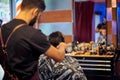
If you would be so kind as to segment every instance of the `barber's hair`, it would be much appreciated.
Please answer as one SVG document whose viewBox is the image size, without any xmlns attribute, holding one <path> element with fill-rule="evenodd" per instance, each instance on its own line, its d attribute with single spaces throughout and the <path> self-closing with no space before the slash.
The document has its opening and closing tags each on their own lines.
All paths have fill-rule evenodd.
<svg viewBox="0 0 120 80">
<path fill-rule="evenodd" d="M 48 37 L 51 44 L 55 47 L 57 47 L 58 46 L 60 42 L 65 42 L 64 37 L 62 33 L 58 31 L 51 33 Z"/>
<path fill-rule="evenodd" d="M 22 1 L 21 10 L 26 9 L 37 8 L 41 11 L 44 11 L 45 9 L 45 4 L 44 0 L 24 0 Z"/>
</svg>

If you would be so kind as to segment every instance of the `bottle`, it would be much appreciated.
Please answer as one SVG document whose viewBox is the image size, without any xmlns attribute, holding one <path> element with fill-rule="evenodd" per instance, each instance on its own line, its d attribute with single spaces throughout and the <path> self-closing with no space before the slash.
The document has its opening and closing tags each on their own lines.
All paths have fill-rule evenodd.
<svg viewBox="0 0 120 80">
<path fill-rule="evenodd" d="M 94 43 L 91 47 L 90 54 L 92 55 L 93 53 L 93 55 L 97 54 L 96 49 L 95 51 L 95 47 Z"/>
<path fill-rule="evenodd" d="M 102 55 L 103 54 L 103 50 L 102 45 L 100 42 L 98 46 L 99 48 L 99 55 Z"/>
<path fill-rule="evenodd" d="M 72 43 L 68 43 L 70 44 L 67 44 L 66 53 L 71 53 L 72 51 Z"/>
</svg>

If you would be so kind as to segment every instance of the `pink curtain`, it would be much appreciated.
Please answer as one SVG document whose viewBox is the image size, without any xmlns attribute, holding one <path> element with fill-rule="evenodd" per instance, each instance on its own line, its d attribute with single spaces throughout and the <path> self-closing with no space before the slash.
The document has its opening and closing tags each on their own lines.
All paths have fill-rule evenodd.
<svg viewBox="0 0 120 80">
<path fill-rule="evenodd" d="M 94 10 L 94 2 L 88 1 L 86 2 L 75 2 L 75 23 L 76 27 L 75 25 L 76 28 L 75 35 L 76 33 L 75 37 L 76 35 L 76 40 L 80 42 L 90 42 L 92 39 L 92 21 Z"/>
</svg>

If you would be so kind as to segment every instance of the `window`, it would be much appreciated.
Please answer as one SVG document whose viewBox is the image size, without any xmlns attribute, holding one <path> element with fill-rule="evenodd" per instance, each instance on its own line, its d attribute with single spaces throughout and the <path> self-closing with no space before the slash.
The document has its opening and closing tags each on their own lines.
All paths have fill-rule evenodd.
<svg viewBox="0 0 120 80">
<path fill-rule="evenodd" d="M 11 18 L 10 13 L 10 0 L 0 0 L 0 20 L 1 18 L 3 20 L 3 24 L 9 21 L 10 21 L 10 16 Z"/>
</svg>

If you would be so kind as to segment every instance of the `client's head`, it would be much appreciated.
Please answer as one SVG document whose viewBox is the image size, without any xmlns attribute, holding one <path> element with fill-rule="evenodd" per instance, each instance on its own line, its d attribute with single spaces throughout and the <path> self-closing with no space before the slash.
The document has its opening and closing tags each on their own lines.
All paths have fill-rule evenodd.
<svg viewBox="0 0 120 80">
<path fill-rule="evenodd" d="M 54 32 L 52 32 L 49 36 L 49 40 L 52 45 L 56 47 L 58 46 L 60 42 L 65 42 L 64 37 L 62 33 L 58 31 Z"/>
</svg>

